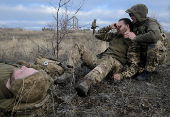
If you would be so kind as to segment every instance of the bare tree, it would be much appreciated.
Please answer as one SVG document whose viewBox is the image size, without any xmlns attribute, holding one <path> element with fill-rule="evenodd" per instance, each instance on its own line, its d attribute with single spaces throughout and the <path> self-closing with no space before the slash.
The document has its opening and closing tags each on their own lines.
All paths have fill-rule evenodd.
<svg viewBox="0 0 170 117">
<path fill-rule="evenodd" d="M 74 4 L 70 1 L 72 0 L 60 0 L 57 7 L 55 6 L 50 2 L 49 2 L 52 7 L 57 11 L 56 15 L 53 15 L 54 18 L 56 22 L 56 38 L 54 39 L 55 41 L 56 42 L 52 44 L 53 46 L 53 55 L 56 55 L 57 53 L 57 57 L 58 59 L 59 51 L 59 45 L 62 40 L 67 33 L 68 35 L 68 30 L 72 29 L 72 24 L 71 26 L 69 21 L 79 12 L 79 11 L 82 7 L 84 3 L 85 0 L 82 0 L 82 2 L 78 8 L 72 16 L 69 16 L 68 13 L 68 7 L 72 7 L 68 5 L 71 3 Z M 60 19 L 59 16 L 60 9 L 63 7 L 65 7 L 65 11 L 64 15 L 60 16 Z"/>
</svg>

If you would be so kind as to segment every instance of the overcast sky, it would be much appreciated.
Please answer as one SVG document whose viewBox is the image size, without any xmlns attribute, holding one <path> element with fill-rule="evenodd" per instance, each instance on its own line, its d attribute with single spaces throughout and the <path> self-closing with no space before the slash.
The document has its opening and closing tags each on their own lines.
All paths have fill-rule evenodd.
<svg viewBox="0 0 170 117">
<path fill-rule="evenodd" d="M 124 18 L 125 17 L 130 18 L 128 14 L 124 12 L 126 10 L 132 6 L 139 3 L 145 4 L 148 7 L 149 11 L 148 16 L 154 16 L 161 24 L 166 31 L 168 27 L 167 23 L 170 22 L 170 12 L 169 8 L 170 4 L 170 0 L 84 0 L 84 3 L 83 2 L 83 0 L 71 0 L 70 4 L 68 4 L 68 13 L 70 18 L 82 4 L 82 2 L 83 4 L 83 5 L 80 10 L 75 16 L 78 18 L 79 22 L 79 27 L 88 28 L 90 28 L 91 24 L 91 22 L 95 19 L 97 19 L 97 25 L 101 28 L 119 20 L 120 18 Z M 51 24 L 55 22 L 53 15 L 56 16 L 56 11 L 53 7 L 58 7 L 59 0 L 0 0 L 0 27 L 17 28 L 21 28 L 35 30 L 41 30 L 42 27 L 47 27 L 48 25 L 46 24 Z M 65 8 L 66 7 L 61 7 L 59 14 L 64 14 Z M 53 6 L 49 3 L 50 1 L 53 5 Z"/>
</svg>

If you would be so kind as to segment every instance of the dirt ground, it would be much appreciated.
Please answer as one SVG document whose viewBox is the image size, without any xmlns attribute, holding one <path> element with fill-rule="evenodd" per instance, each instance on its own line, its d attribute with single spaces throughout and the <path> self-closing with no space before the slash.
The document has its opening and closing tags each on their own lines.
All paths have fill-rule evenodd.
<svg viewBox="0 0 170 117">
<path fill-rule="evenodd" d="M 170 68 L 169 55 L 168 55 L 166 64 L 159 66 L 153 74 L 151 79 L 147 81 L 138 81 L 134 78 L 129 79 L 125 79 L 120 82 L 114 82 L 109 76 L 102 81 L 98 84 L 92 87 L 91 88 L 87 97 L 79 97 L 74 89 L 77 84 L 82 80 L 83 76 L 89 72 L 90 70 L 86 68 L 81 68 L 79 65 L 75 70 L 75 84 L 71 82 L 72 78 L 68 79 L 66 84 L 62 84 L 54 85 L 52 92 L 53 92 L 49 103 L 49 108 L 45 115 L 45 116 L 49 116 L 53 117 L 55 115 L 61 117 L 152 117 L 170 117 Z"/>
</svg>

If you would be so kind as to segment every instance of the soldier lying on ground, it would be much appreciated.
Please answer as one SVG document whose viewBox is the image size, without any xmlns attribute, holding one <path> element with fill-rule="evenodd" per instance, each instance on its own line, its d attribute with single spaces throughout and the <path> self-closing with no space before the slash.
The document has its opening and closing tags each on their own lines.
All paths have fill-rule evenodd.
<svg viewBox="0 0 170 117">
<path fill-rule="evenodd" d="M 127 70 L 123 77 L 130 77 L 134 75 L 138 70 L 139 57 L 139 53 L 137 53 L 137 47 L 136 43 L 133 43 L 130 39 L 125 37 L 125 32 L 130 32 L 132 29 L 132 25 L 131 21 L 127 18 L 122 18 L 124 19 L 120 19 L 118 23 L 114 23 L 110 25 L 99 30 L 95 37 L 101 40 L 106 41 L 110 41 L 109 46 L 105 52 L 101 55 L 101 58 L 97 58 L 97 56 L 95 55 L 83 45 L 81 44 L 75 44 L 71 50 L 68 56 L 67 67 L 72 68 L 74 68 L 78 63 L 80 59 L 89 67 L 92 69 L 84 78 L 82 82 L 75 88 L 78 93 L 78 94 L 86 96 L 88 92 L 91 85 L 94 85 L 99 82 L 103 80 L 108 74 L 108 73 L 112 72 L 112 74 L 121 72 L 122 69 L 125 64 L 128 64 L 130 68 L 128 72 Z M 58 83 L 58 81 L 66 79 L 67 78 L 63 76 L 66 74 L 64 74 L 56 79 L 55 78 L 55 83 Z M 109 32 L 112 29 L 117 29 L 117 33 Z M 122 80 L 118 78 L 113 76 L 114 80 Z"/>
<path fill-rule="evenodd" d="M 21 114 L 25 115 L 30 114 L 35 111 L 36 112 L 37 112 L 37 110 L 43 107 L 47 101 L 49 97 L 48 93 L 47 92 L 52 84 L 53 84 L 53 80 L 50 76 L 46 74 L 46 72 L 41 70 L 39 71 L 32 68 L 28 68 L 24 66 L 21 67 L 20 65 L 11 63 L 3 62 L 5 63 L 0 63 L 0 106 L 1 114 L 3 114 L 11 112 L 11 114 L 17 113 L 15 114 L 19 115 L 17 114 Z M 44 112 L 39 112 L 41 113 L 34 113 L 35 114 L 30 116 L 36 116 Z"/>
</svg>

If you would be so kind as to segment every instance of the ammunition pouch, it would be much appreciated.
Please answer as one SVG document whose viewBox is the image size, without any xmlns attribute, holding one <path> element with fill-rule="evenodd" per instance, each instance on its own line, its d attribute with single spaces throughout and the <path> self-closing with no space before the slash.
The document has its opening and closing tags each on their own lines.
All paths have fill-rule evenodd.
<svg viewBox="0 0 170 117">
<path fill-rule="evenodd" d="M 35 62 L 35 64 L 39 65 L 39 67 L 47 72 L 50 76 L 54 77 L 55 76 L 59 76 L 64 73 L 64 69 L 61 63 L 57 60 L 49 58 L 43 57 L 38 57 Z"/>
</svg>

